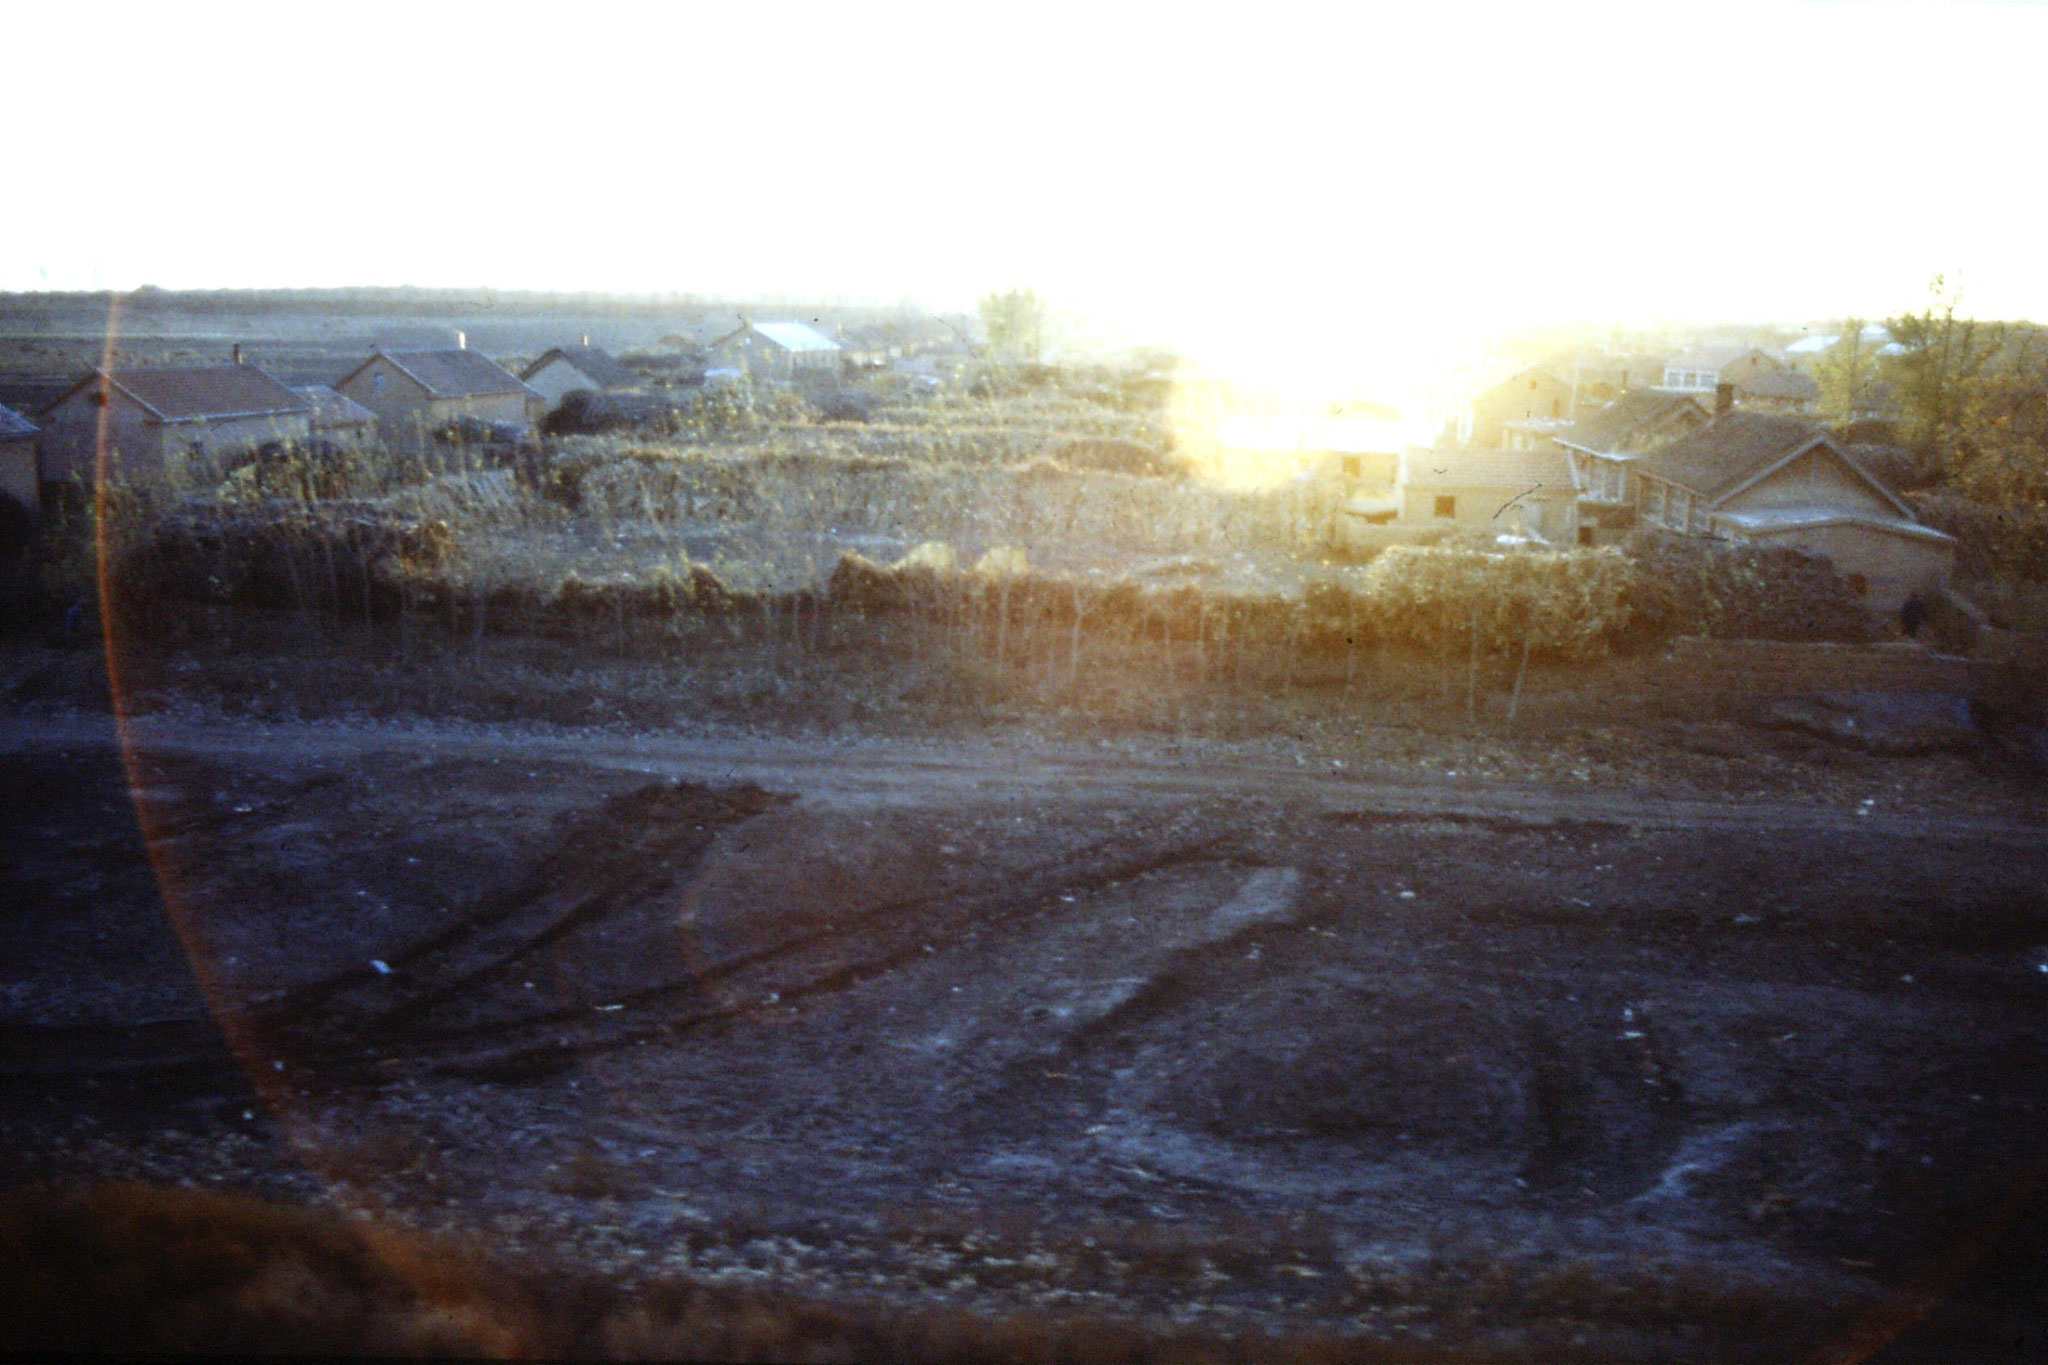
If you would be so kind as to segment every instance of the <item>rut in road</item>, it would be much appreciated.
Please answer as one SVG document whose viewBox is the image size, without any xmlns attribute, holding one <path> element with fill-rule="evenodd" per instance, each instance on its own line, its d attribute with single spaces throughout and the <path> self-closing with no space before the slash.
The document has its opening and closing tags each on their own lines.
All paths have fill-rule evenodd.
<svg viewBox="0 0 2048 1365">
<path fill-rule="evenodd" d="M 892 901 L 840 918 L 835 927 L 764 948 L 688 976 L 611 996 L 607 1002 L 621 1011 L 595 1016 L 588 1007 L 554 1011 L 465 1029 L 436 1031 L 430 1037 L 443 1043 L 496 1036 L 507 1041 L 464 1054 L 438 1058 L 438 1069 L 489 1079 L 513 1079 L 546 1072 L 573 1055 L 629 1046 L 751 1016 L 771 994 L 778 1009 L 790 1011 L 930 958 L 931 944 L 962 923 L 981 929 L 1018 925 L 1061 910 L 1068 900 L 1160 870 L 1218 859 L 1223 837 L 1130 848 L 1119 840 L 1107 840 L 1036 875 L 1010 879 L 979 893 Z M 701 1007 L 682 1013 L 649 1013 L 679 997 L 700 999 Z M 869 950 L 849 959 L 832 951 L 858 934 Z M 538 1028 L 551 1030 L 547 1038 L 516 1037 Z"/>
</svg>

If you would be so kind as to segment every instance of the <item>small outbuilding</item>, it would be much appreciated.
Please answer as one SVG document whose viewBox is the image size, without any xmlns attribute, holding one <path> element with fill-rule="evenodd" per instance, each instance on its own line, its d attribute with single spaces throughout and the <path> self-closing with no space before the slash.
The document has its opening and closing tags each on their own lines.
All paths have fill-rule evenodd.
<svg viewBox="0 0 2048 1365">
<path fill-rule="evenodd" d="M 543 400 L 516 376 L 481 353 L 460 347 L 414 351 L 378 351 L 333 385 L 339 393 L 376 413 L 380 437 L 389 444 L 412 447 L 425 444 L 436 430 L 465 418 L 497 423 L 526 424 Z"/>
<path fill-rule="evenodd" d="M 48 410 L 43 421 L 41 477 L 46 484 L 97 477 L 103 433 L 107 465 L 132 478 L 187 471 L 197 462 L 211 463 L 273 443 L 302 442 L 310 436 L 310 405 L 304 397 L 254 365 L 238 363 L 211 367 L 122 367 L 94 370 L 70 387 Z"/>
<path fill-rule="evenodd" d="M 1396 490 L 1396 521 L 1403 525 L 1465 529 L 1557 544 L 1572 544 L 1577 532 L 1577 497 L 1565 453 L 1553 447 L 1542 450 L 1474 450 L 1452 449 L 1410 450 L 1403 455 Z"/>
<path fill-rule="evenodd" d="M 713 375 L 721 370 L 754 378 L 788 382 L 807 379 L 826 380 L 837 378 L 843 351 L 837 343 L 807 325 L 791 322 L 754 323 L 744 320 L 740 327 L 710 344 L 709 353 Z"/>
<path fill-rule="evenodd" d="M 1726 411 L 1699 430 L 1639 457 L 1632 470 L 1632 494 L 1644 523 L 1681 532 L 1796 548 L 1828 558 L 1868 606 L 1893 613 L 1911 596 L 1930 593 L 1946 583 L 1955 558 L 1953 538 L 1919 522 L 1909 505 L 1855 460 L 1830 434 L 1808 421 L 1754 412 Z"/>
<path fill-rule="evenodd" d="M 604 350 L 583 344 L 549 350 L 521 372 L 520 380 L 540 395 L 548 411 L 554 411 L 569 393 L 579 391 L 606 393 L 631 391 L 639 386 L 638 378 Z"/>
</svg>

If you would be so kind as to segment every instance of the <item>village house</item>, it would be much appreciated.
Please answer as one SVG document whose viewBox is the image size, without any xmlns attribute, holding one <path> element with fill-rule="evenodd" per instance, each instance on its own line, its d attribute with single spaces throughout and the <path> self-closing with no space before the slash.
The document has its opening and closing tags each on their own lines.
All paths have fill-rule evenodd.
<svg viewBox="0 0 2048 1365">
<path fill-rule="evenodd" d="M 1400 525 L 1463 529 L 1556 544 L 1572 544 L 1577 535 L 1577 500 L 1567 456 L 1554 445 L 1544 450 L 1413 449 L 1403 455 L 1395 490 L 1395 521 Z"/>
<path fill-rule="evenodd" d="M 1478 450 L 1508 446 L 1507 427 L 1509 423 L 1568 421 L 1573 415 L 1574 387 L 1546 370 L 1528 368 L 1472 397 L 1457 423 L 1455 437 L 1457 444 Z"/>
<path fill-rule="evenodd" d="M 47 484 L 95 477 L 103 430 L 107 463 L 128 476 L 177 474 L 273 443 L 303 442 L 310 436 L 310 405 L 305 398 L 254 365 L 237 363 L 210 367 L 121 367 L 91 372 L 68 389 L 49 409 L 43 420 L 42 477 Z"/>
<path fill-rule="evenodd" d="M 1641 455 L 1704 425 L 1712 418 L 1709 409 L 1692 393 L 1652 389 L 1633 389 L 1551 437 L 1553 444 L 1564 452 L 1578 500 L 1577 543 L 1584 545 L 1607 543 L 1634 526 L 1636 519 L 1630 471 Z"/>
<path fill-rule="evenodd" d="M 1820 385 L 1811 376 L 1792 369 L 1774 371 L 1760 370 L 1734 383 L 1734 398 L 1737 406 L 1762 411 L 1793 415 L 1801 415 L 1814 411 L 1820 396 Z"/>
<path fill-rule="evenodd" d="M 1819 398 L 1819 386 L 1808 374 L 1754 346 L 1721 346 L 1695 349 L 1674 357 L 1665 364 L 1662 388 L 1705 395 L 1715 393 L 1721 383 L 1732 383 L 1736 407 L 1795 414 L 1811 412 Z"/>
<path fill-rule="evenodd" d="M 378 351 L 334 385 L 335 390 L 377 414 L 380 438 L 393 445 L 419 446 L 445 425 L 466 418 L 498 423 L 526 424 L 540 404 L 540 397 L 516 376 L 482 354 L 459 344 L 456 348 L 413 351 Z"/>
<path fill-rule="evenodd" d="M 794 322 L 754 323 L 743 319 L 740 327 L 713 342 L 709 349 L 713 376 L 723 372 L 759 379 L 787 382 L 835 379 L 840 369 L 841 349 L 838 344 L 810 327 Z"/>
<path fill-rule="evenodd" d="M 638 377 L 624 367 L 604 350 L 590 346 L 586 337 L 581 345 L 551 349 L 522 371 L 519 379 L 540 395 L 549 412 L 555 410 L 569 393 L 577 391 L 624 392 L 640 387 Z"/>
<path fill-rule="evenodd" d="M 1687 435 L 1640 455 L 1629 470 L 1630 494 L 1645 524 L 1687 534 L 1710 535 L 1765 545 L 1785 545 L 1826 557 L 1870 607 L 1894 612 L 1909 596 L 1931 592 L 1946 582 L 1954 558 L 1952 538 L 1919 523 L 1908 505 L 1859 464 L 1819 426 L 1795 418 L 1735 410 L 1724 387 L 1715 419 Z"/>
<path fill-rule="evenodd" d="M 37 449 L 39 428 L 28 419 L 0 404 L 0 495 L 11 499 L 27 511 L 34 512 L 40 508 L 40 468 Z"/>
<path fill-rule="evenodd" d="M 308 402 L 310 409 L 309 421 L 312 439 L 346 448 L 358 448 L 374 443 L 377 436 L 377 414 L 327 385 L 294 386 L 294 391 Z"/>
<path fill-rule="evenodd" d="M 1661 387 L 1673 391 L 1712 394 L 1724 382 L 1740 385 L 1758 373 L 1784 371 L 1787 366 L 1756 346 L 1726 345 L 1695 348 L 1666 360 Z"/>
</svg>

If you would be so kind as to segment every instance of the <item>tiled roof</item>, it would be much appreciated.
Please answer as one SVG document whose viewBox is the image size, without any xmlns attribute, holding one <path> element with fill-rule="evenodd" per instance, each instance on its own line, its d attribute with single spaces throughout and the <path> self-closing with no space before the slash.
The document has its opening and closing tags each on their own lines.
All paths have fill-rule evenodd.
<svg viewBox="0 0 2048 1365">
<path fill-rule="evenodd" d="M 3 405 L 0 405 L 0 439 L 17 439 L 36 435 L 39 428 L 26 418 Z"/>
<path fill-rule="evenodd" d="M 526 387 L 517 377 L 479 352 L 464 347 L 419 351 L 379 351 L 380 355 L 417 381 L 435 397 L 470 397 L 527 392 Z"/>
<path fill-rule="evenodd" d="M 312 426 L 317 429 L 376 422 L 376 414 L 363 405 L 325 385 L 296 386 L 294 391 L 307 400 L 312 410 Z"/>
<path fill-rule="evenodd" d="M 1507 488 L 1523 490 L 1538 486 L 1570 490 L 1572 482 L 1568 460 L 1562 451 L 1553 447 L 1542 450 L 1508 450 L 1504 449 L 1411 451 L 1403 457 L 1402 481 L 1409 486 L 1421 488 Z"/>
<path fill-rule="evenodd" d="M 308 412 L 308 401 L 255 365 L 231 364 L 205 367 L 124 367 L 115 369 L 107 381 L 162 421 L 177 422 L 227 417 L 302 414 Z M 73 385 L 65 396 L 101 382 L 106 371 L 95 370 Z"/>
<path fill-rule="evenodd" d="M 531 379 L 554 359 L 563 360 L 592 381 L 600 389 L 635 387 L 638 377 L 621 365 L 605 350 L 589 346 L 553 347 L 521 372 L 520 379 Z"/>
<path fill-rule="evenodd" d="M 1663 420 L 1673 411 L 1691 405 L 1704 417 L 1708 412 L 1693 394 L 1657 389 L 1633 389 L 1556 435 L 1555 439 L 1577 448 L 1599 452 L 1625 451 L 1650 427 Z"/>
<path fill-rule="evenodd" d="M 1825 433 L 1816 424 L 1797 418 L 1737 411 L 1724 414 L 1713 422 L 1639 458 L 1636 469 L 1713 500 Z"/>
</svg>

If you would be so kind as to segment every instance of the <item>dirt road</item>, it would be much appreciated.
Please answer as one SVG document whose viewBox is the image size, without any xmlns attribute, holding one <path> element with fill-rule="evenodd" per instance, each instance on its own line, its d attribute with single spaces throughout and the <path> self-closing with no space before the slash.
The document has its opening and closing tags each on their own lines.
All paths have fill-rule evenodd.
<svg viewBox="0 0 2048 1365">
<path fill-rule="evenodd" d="M 13 1179 L 119 1174 L 230 1183 L 361 1205 L 488 1243 L 641 1277 L 675 1273 L 824 1294 L 1247 1328 L 1312 1325 L 1360 1337 L 1548 1344 L 1563 1354 L 1718 1358 L 1766 1333 L 1786 1358 L 1839 1337 L 1904 1283 L 2005 1235 L 2048 1156 L 2048 826 L 2004 816 L 1898 810 L 1887 793 L 1821 806 L 1780 796 L 1730 803 L 1588 784 L 1513 784 L 1334 760 L 1289 745 L 1059 744 L 1031 737 L 830 743 L 467 726 L 257 725 L 164 712 L 134 722 L 125 769 L 104 716 L 0 720 L 0 768 L 28 800 L 6 816 L 0 1048 Z"/>
</svg>

